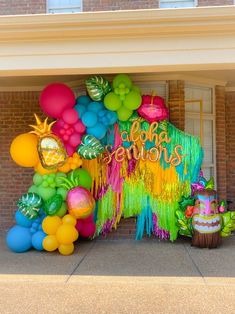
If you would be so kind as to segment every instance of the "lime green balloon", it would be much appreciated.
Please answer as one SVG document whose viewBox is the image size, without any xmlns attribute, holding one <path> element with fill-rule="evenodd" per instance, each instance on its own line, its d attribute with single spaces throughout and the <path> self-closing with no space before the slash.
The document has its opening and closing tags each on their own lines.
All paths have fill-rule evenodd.
<svg viewBox="0 0 235 314">
<path fill-rule="evenodd" d="M 62 196 L 62 197 L 65 202 L 67 195 L 68 191 L 64 188 L 60 187 L 58 188 L 57 189 L 56 193 Z"/>
<path fill-rule="evenodd" d="M 130 89 L 132 86 L 132 82 L 128 75 L 124 74 L 119 74 L 115 76 L 113 82 L 113 87 L 115 88 L 119 88 L 119 86 L 125 86 L 125 87 Z"/>
<path fill-rule="evenodd" d="M 131 110 L 135 110 L 139 108 L 141 104 L 142 100 L 141 95 L 138 93 L 134 91 L 131 91 L 128 95 L 127 94 L 123 103 L 125 107 Z"/>
<path fill-rule="evenodd" d="M 35 193 L 38 194 L 38 187 L 36 185 L 32 185 L 28 190 L 29 194 L 31 191 L 31 193 Z"/>
<path fill-rule="evenodd" d="M 60 209 L 56 212 L 56 216 L 58 216 L 62 218 L 67 212 L 67 206 L 65 202 L 63 202 Z"/>
<path fill-rule="evenodd" d="M 139 86 L 133 85 L 132 87 L 132 91 L 134 91 L 140 94 L 141 94 L 141 88 L 140 90 Z"/>
<path fill-rule="evenodd" d="M 55 177 L 55 182 L 57 187 L 58 186 L 62 183 L 63 183 L 65 182 L 60 179 L 62 178 L 66 178 L 67 177 L 65 173 L 59 172 L 58 172 Z"/>
<path fill-rule="evenodd" d="M 87 170 L 80 168 L 78 169 L 76 169 L 72 172 L 74 172 L 74 178 L 78 178 L 79 184 L 77 185 L 85 188 L 89 190 L 91 188 L 92 184 L 92 180 L 91 176 Z M 71 176 L 71 172 L 68 176 L 69 179 Z"/>
<path fill-rule="evenodd" d="M 39 173 L 35 173 L 33 177 L 33 183 L 37 186 L 41 184 L 43 182 L 43 178 Z"/>
<path fill-rule="evenodd" d="M 37 189 L 37 194 L 42 197 L 43 200 L 45 201 L 52 197 L 56 194 L 56 190 L 55 188 L 47 187 L 39 186 Z"/>
<path fill-rule="evenodd" d="M 104 103 L 105 107 L 109 110 L 114 111 L 118 110 L 121 106 L 121 101 L 120 99 L 115 93 L 111 92 L 110 93 L 106 95 L 104 99 Z"/>
<path fill-rule="evenodd" d="M 127 121 L 131 116 L 133 112 L 134 111 L 130 110 L 124 106 L 123 106 L 117 111 L 118 119 L 121 121 Z"/>
</svg>

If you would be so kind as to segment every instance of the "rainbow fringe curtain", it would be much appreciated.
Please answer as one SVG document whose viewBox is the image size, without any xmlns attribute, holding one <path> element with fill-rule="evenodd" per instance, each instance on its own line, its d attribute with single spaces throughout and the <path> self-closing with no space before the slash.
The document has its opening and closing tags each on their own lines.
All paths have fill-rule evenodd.
<svg viewBox="0 0 235 314">
<path fill-rule="evenodd" d="M 166 149 L 169 156 L 172 154 L 175 146 L 180 144 L 183 148 L 183 156 L 182 163 L 177 166 L 173 166 L 163 158 L 156 162 L 146 160 L 142 160 L 118 163 L 114 158 L 109 165 L 104 165 L 101 160 L 84 161 L 83 165 L 92 174 L 94 182 L 93 191 L 98 201 L 97 208 L 97 234 L 110 232 L 112 228 L 116 228 L 119 221 L 122 216 L 127 217 L 137 216 L 137 228 L 136 239 L 141 239 L 144 233 L 144 228 L 149 237 L 152 233 L 160 238 L 169 238 L 173 241 L 177 238 L 178 230 L 176 223 L 175 213 L 178 208 L 178 203 L 184 195 L 186 197 L 191 194 L 191 183 L 197 181 L 203 157 L 203 152 L 198 138 L 189 135 L 179 130 L 167 121 L 160 123 L 157 132 L 166 131 L 170 140 L 169 144 L 165 142 L 161 144 Z M 110 133 L 113 143 L 113 149 L 122 145 L 125 147 L 129 144 L 121 141 L 120 132 L 125 131 L 130 134 L 132 122 L 119 122 Z M 141 130 L 148 131 L 149 125 L 146 121 L 141 123 Z M 147 141 L 146 148 L 153 146 L 153 143 Z"/>
</svg>

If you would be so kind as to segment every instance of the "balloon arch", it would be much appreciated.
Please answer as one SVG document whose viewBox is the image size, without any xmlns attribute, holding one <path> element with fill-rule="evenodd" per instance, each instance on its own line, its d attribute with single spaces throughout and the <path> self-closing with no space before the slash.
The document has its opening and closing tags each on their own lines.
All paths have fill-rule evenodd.
<svg viewBox="0 0 235 314">
<path fill-rule="evenodd" d="M 15 216 L 16 224 L 8 231 L 6 239 L 8 247 L 15 252 L 24 252 L 30 249 L 53 251 L 57 250 L 64 255 L 72 254 L 74 250 L 74 242 L 80 237 L 92 239 L 101 234 L 105 235 L 118 225 L 121 218 L 136 217 L 137 228 L 136 239 L 141 239 L 144 232 L 157 238 L 174 241 L 180 235 L 193 237 L 193 245 L 201 247 L 216 247 L 220 242 L 221 236 L 228 236 L 235 227 L 235 218 L 232 212 L 226 212 L 226 205 L 223 200 L 218 206 L 213 180 L 206 181 L 200 170 L 203 158 L 203 152 L 199 139 L 179 130 L 168 121 L 169 112 L 162 97 L 151 95 L 142 95 L 140 90 L 126 74 L 115 75 L 112 85 L 102 76 L 89 77 L 85 82 L 87 94 L 76 98 L 72 90 L 64 84 L 54 83 L 45 87 L 40 96 L 39 102 L 42 110 L 48 117 L 43 121 L 35 114 L 35 124 L 30 125 L 31 131 L 17 136 L 11 144 L 10 153 L 13 160 L 21 167 L 34 167 L 33 184 L 18 201 Z M 48 118 L 55 120 L 49 123 Z"/>
</svg>

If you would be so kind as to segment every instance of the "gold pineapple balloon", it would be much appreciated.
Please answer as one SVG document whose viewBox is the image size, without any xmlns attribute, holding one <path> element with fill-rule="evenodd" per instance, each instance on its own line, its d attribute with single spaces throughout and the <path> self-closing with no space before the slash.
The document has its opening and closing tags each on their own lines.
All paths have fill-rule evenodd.
<svg viewBox="0 0 235 314">
<path fill-rule="evenodd" d="M 42 166 L 46 169 L 54 169 L 63 166 L 65 163 L 67 158 L 67 154 L 65 149 L 59 138 L 51 133 L 51 129 L 55 121 L 49 124 L 47 123 L 48 117 L 42 122 L 35 113 L 36 125 L 30 125 L 34 130 L 29 133 L 35 134 L 39 137 L 38 146 L 38 152 L 39 156 Z"/>
</svg>

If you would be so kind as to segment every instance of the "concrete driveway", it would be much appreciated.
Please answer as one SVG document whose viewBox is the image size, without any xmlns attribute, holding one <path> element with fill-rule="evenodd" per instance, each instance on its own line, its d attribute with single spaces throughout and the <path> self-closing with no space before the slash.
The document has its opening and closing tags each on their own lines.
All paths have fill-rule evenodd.
<svg viewBox="0 0 235 314">
<path fill-rule="evenodd" d="M 75 252 L 72 256 L 65 257 L 55 253 L 51 253 L 31 251 L 23 254 L 14 254 L 6 248 L 4 238 L 0 238 L 0 313 L 82 313 L 87 314 L 112 313 L 211 313 L 215 314 L 224 313 L 235 313 L 235 236 L 225 240 L 221 248 L 213 250 L 192 248 L 187 240 L 180 240 L 174 243 L 162 242 L 155 240 L 132 241 L 128 240 L 100 240 L 78 243 Z"/>
</svg>

